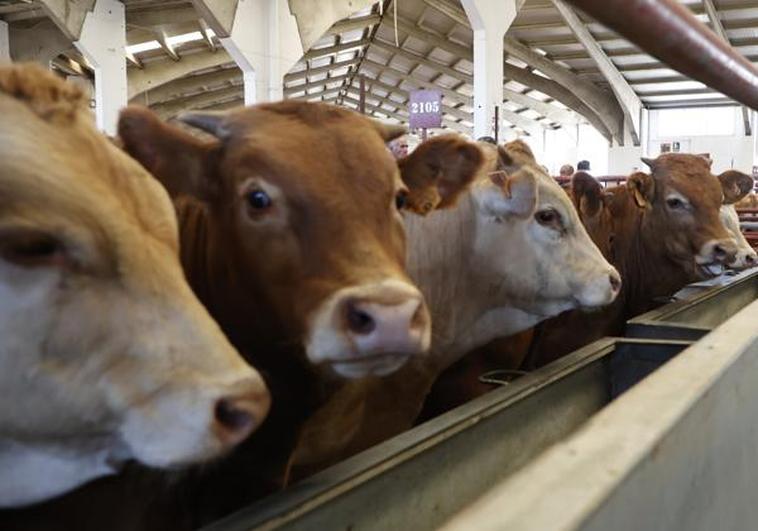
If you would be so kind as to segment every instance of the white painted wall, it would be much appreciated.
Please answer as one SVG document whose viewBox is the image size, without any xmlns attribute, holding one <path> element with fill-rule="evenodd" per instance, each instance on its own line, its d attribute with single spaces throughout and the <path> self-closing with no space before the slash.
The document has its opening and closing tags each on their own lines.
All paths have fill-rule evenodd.
<svg viewBox="0 0 758 531">
<path fill-rule="evenodd" d="M 542 142 L 534 141 L 535 146 L 543 145 L 541 149 L 533 149 L 540 163 L 546 165 L 552 175 L 557 175 L 560 167 L 565 164 L 569 164 L 576 168 L 577 163 L 581 160 L 590 160 L 592 175 L 608 175 L 609 157 L 609 145 L 607 140 L 588 124 L 579 124 L 573 127 L 565 127 L 555 130 L 545 130 L 542 135 L 544 139 Z M 533 142 L 530 137 L 525 139 L 531 146 Z"/>
<path fill-rule="evenodd" d="M 725 112 L 732 111 L 731 127 L 720 120 L 716 123 L 713 115 L 702 109 L 687 109 L 686 114 L 675 115 L 691 121 L 692 134 L 667 135 L 665 131 L 660 130 L 661 113 L 670 111 L 662 110 L 650 111 L 649 138 L 647 152 L 650 157 L 655 157 L 660 154 L 660 143 L 665 142 L 680 142 L 682 152 L 699 153 L 709 153 L 714 162 L 712 167 L 715 174 L 732 168 L 745 172 L 750 173 L 756 159 L 756 150 L 754 137 L 745 137 L 741 111 L 738 107 L 730 107 L 721 111 Z M 706 134 L 710 131 L 715 131 L 720 134 Z M 686 133 L 686 127 L 679 133 Z"/>
</svg>

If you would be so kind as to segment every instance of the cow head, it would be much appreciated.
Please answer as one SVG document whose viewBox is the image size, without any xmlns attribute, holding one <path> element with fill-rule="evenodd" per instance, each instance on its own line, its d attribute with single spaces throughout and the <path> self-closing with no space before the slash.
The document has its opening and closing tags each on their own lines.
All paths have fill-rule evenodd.
<svg viewBox="0 0 758 531">
<path fill-rule="evenodd" d="M 483 162 L 477 146 L 457 139 L 443 138 L 404 161 L 402 174 L 384 144 L 404 131 L 386 126 L 353 112 L 330 105 L 290 101 L 250 107 L 222 114 L 190 113 L 180 119 L 211 134 L 215 139 L 204 142 L 158 120 L 151 112 L 138 108 L 127 109 L 122 116 L 119 131 L 127 149 L 164 183 L 173 196 L 188 194 L 204 203 L 214 224 L 215 238 L 222 241 L 227 276 L 234 279 L 235 290 L 226 290 L 224 306 L 241 315 L 254 340 L 304 343 L 307 358 L 313 364 L 329 367 L 346 378 L 389 374 L 411 357 L 428 351 L 430 340 L 430 319 L 424 300 L 405 272 L 405 237 L 400 213 L 409 195 L 421 194 L 440 207 L 451 203 L 462 188 L 466 187 Z M 413 200 L 413 210 L 425 209 L 426 201 Z"/>
<path fill-rule="evenodd" d="M 733 261 L 737 250 L 736 244 L 719 219 L 719 212 L 724 200 L 735 194 L 734 190 L 723 188 L 721 183 L 710 171 L 711 161 L 698 155 L 682 154 L 664 154 L 655 159 L 641 159 L 652 169 L 650 174 L 636 172 L 628 178 L 627 187 L 639 208 L 645 210 L 645 222 L 660 241 L 658 245 L 665 254 L 687 271 L 708 274 L 708 266 L 727 264 Z"/>
<path fill-rule="evenodd" d="M 598 181 L 586 172 L 580 171 L 573 175 L 571 181 L 571 196 L 583 224 L 592 240 L 607 259 L 614 261 L 613 244 L 615 236 L 613 216 L 608 204 L 612 196 L 604 190 Z"/>
<path fill-rule="evenodd" d="M 540 169 L 526 144 L 519 140 L 500 147 L 498 169 L 493 171 L 488 178 L 478 181 L 473 193 L 480 227 L 477 231 L 476 252 L 479 258 L 477 267 L 492 271 L 500 280 L 498 288 L 507 290 L 516 307 L 531 314 L 547 316 L 572 308 L 595 308 L 610 304 L 618 293 L 621 281 L 618 273 L 604 258 L 587 234 L 569 197 L 554 180 Z"/>
<path fill-rule="evenodd" d="M 752 177 L 734 170 L 728 170 L 718 176 L 724 195 L 724 203 L 720 209 L 720 220 L 737 244 L 737 250 L 734 260 L 727 265 L 731 268 L 740 269 L 753 267 L 758 264 L 758 256 L 746 239 L 740 228 L 739 217 L 735 208 L 735 204 L 747 196 L 752 190 L 754 186 L 754 181 Z"/>
<path fill-rule="evenodd" d="M 52 497 L 95 477 L 113 472 L 115 465 L 131 458 L 155 467 L 172 467 L 216 456 L 242 440 L 262 421 L 269 407 L 269 394 L 258 373 L 247 365 L 223 335 L 188 287 L 179 264 L 176 221 L 168 196 L 153 178 L 94 129 L 84 94 L 39 67 L 17 66 L 0 68 L 0 265 L 0 391 L 6 399 L 0 410 L 0 507 L 21 505 Z"/>
</svg>

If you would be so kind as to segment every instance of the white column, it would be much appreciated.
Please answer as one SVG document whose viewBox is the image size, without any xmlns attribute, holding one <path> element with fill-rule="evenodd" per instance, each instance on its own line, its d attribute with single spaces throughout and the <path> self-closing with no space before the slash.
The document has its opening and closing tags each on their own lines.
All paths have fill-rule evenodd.
<svg viewBox="0 0 758 531">
<path fill-rule="evenodd" d="M 126 40 L 125 9 L 123 3 L 117 0 L 97 0 L 93 11 L 87 13 L 79 40 L 74 43 L 94 68 L 95 74 L 95 87 L 96 115 L 98 127 L 109 135 L 116 135 L 119 110 L 128 103 L 128 89 L 125 54 Z"/>
<path fill-rule="evenodd" d="M 506 32 L 517 15 L 516 0 L 461 0 L 472 26 L 474 47 L 474 134 L 476 138 L 487 135 L 494 136 L 495 107 L 503 104 L 503 40 Z"/>
<path fill-rule="evenodd" d="M 8 25 L 5 21 L 0 21 L 0 63 L 7 62 L 11 62 L 10 49 L 10 43 Z"/>
</svg>

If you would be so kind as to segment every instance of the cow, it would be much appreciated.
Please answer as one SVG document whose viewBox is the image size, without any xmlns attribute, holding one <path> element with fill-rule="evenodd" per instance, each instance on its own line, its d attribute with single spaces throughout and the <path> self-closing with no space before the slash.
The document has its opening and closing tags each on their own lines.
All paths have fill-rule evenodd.
<svg viewBox="0 0 758 531">
<path fill-rule="evenodd" d="M 174 480 L 137 469 L 115 481 L 104 482 L 74 494 L 64 502 L 0 522 L 2 529 L 28 528 L 28 523 L 66 525 L 75 529 L 196 528 L 286 484 L 289 459 L 304 421 L 319 417 L 320 407 L 348 387 L 380 379 L 414 357 L 425 357 L 430 341 L 430 319 L 424 299 L 405 271 L 406 249 L 401 213 L 409 195 L 434 196 L 439 206 L 450 207 L 483 167 L 484 155 L 477 145 L 451 135 L 437 136 L 425 147 L 414 152 L 401 169 L 384 144 L 404 131 L 332 105 L 287 101 L 249 107 L 222 113 L 187 113 L 180 120 L 210 135 L 204 139 L 161 121 L 148 109 L 133 107 L 122 111 L 118 134 L 125 149 L 159 180 L 173 198 L 179 222 L 181 260 L 190 285 L 233 344 L 262 374 L 272 394 L 272 410 L 260 430 L 224 461 Z M 96 514 L 84 510 L 91 505 L 103 509 Z"/>
<path fill-rule="evenodd" d="M 517 333 L 561 312 L 576 308 L 595 309 L 611 303 L 619 292 L 621 280 L 617 271 L 605 259 L 587 234 L 568 195 L 538 166 L 528 145 L 522 141 L 514 141 L 497 151 L 482 143 L 482 149 L 489 149 L 487 170 L 458 200 L 455 208 L 435 211 L 425 217 L 405 217 L 409 246 L 408 270 L 429 303 L 433 326 L 431 354 L 423 359 L 415 360 L 366 391 L 365 413 L 360 429 L 354 433 L 348 449 L 335 449 L 330 463 L 370 446 L 413 425 L 429 390 L 440 373 L 471 350 L 499 336 Z M 299 477 L 326 465 L 319 460 L 328 454 L 320 430 L 315 430 L 302 442 L 293 460 L 301 469 Z M 341 416 L 336 413 L 330 416 L 335 424 L 342 424 Z M 335 412 L 341 411 L 341 404 L 335 403 Z M 334 428 L 332 432 L 346 431 Z"/>
<path fill-rule="evenodd" d="M 731 171 L 716 177 L 710 171 L 711 161 L 698 155 L 682 154 L 664 154 L 655 159 L 641 159 L 650 167 L 651 173 L 634 172 L 624 185 L 605 190 L 591 176 L 581 173 L 574 176 L 572 186 L 574 200 L 587 229 L 600 247 L 606 247 L 606 255 L 624 276 L 625 281 L 618 299 L 605 310 L 591 314 L 571 312 L 541 324 L 537 330 L 525 369 L 541 366 L 595 340 L 605 336 L 622 335 L 627 320 L 657 306 L 687 284 L 709 277 L 721 268 L 734 262 L 738 250 L 737 243 L 721 221 L 720 214 L 723 204 L 733 204 L 749 191 L 750 176 Z"/>
<path fill-rule="evenodd" d="M 0 393 L 4 398 L 0 416 L 0 509 L 24 506 L 58 496 L 96 478 L 116 473 L 129 460 L 160 468 L 174 468 L 219 457 L 262 424 L 271 398 L 259 374 L 244 362 L 190 290 L 179 263 L 177 225 L 167 193 L 141 166 L 117 149 L 94 126 L 84 93 L 36 65 L 0 66 L 0 238 Z"/>
<path fill-rule="evenodd" d="M 745 200 L 753 190 L 754 179 L 746 174 L 733 170 L 727 170 L 718 176 L 725 191 L 725 200 L 720 211 L 720 217 L 722 222 L 736 242 L 738 247 L 735 259 L 728 266 L 734 269 L 741 269 L 748 268 L 758 265 L 758 257 L 755 251 L 750 245 L 741 231 L 739 217 L 735 206 Z"/>
<path fill-rule="evenodd" d="M 720 218 L 722 223 L 737 243 L 737 251 L 734 260 L 728 264 L 728 267 L 737 270 L 755 267 L 758 263 L 758 256 L 745 237 L 741 230 L 739 216 L 735 207 L 733 204 L 724 204 L 720 210 Z"/>
</svg>

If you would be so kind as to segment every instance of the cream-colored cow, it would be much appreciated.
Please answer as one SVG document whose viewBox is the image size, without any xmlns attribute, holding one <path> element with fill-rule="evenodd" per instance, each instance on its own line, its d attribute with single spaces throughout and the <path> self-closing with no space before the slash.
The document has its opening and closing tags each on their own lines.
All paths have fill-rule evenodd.
<svg viewBox="0 0 758 531">
<path fill-rule="evenodd" d="M 164 190 L 149 174 L 94 129 L 83 94 L 37 66 L 0 67 L 0 397 L 0 507 L 22 506 L 58 495 L 96 477 L 116 472 L 123 461 L 133 459 L 155 467 L 174 467 L 216 457 L 249 435 L 262 421 L 269 409 L 269 393 L 258 373 L 245 364 L 192 293 L 183 275 L 178 258 L 177 228 L 173 208 Z"/>
</svg>

